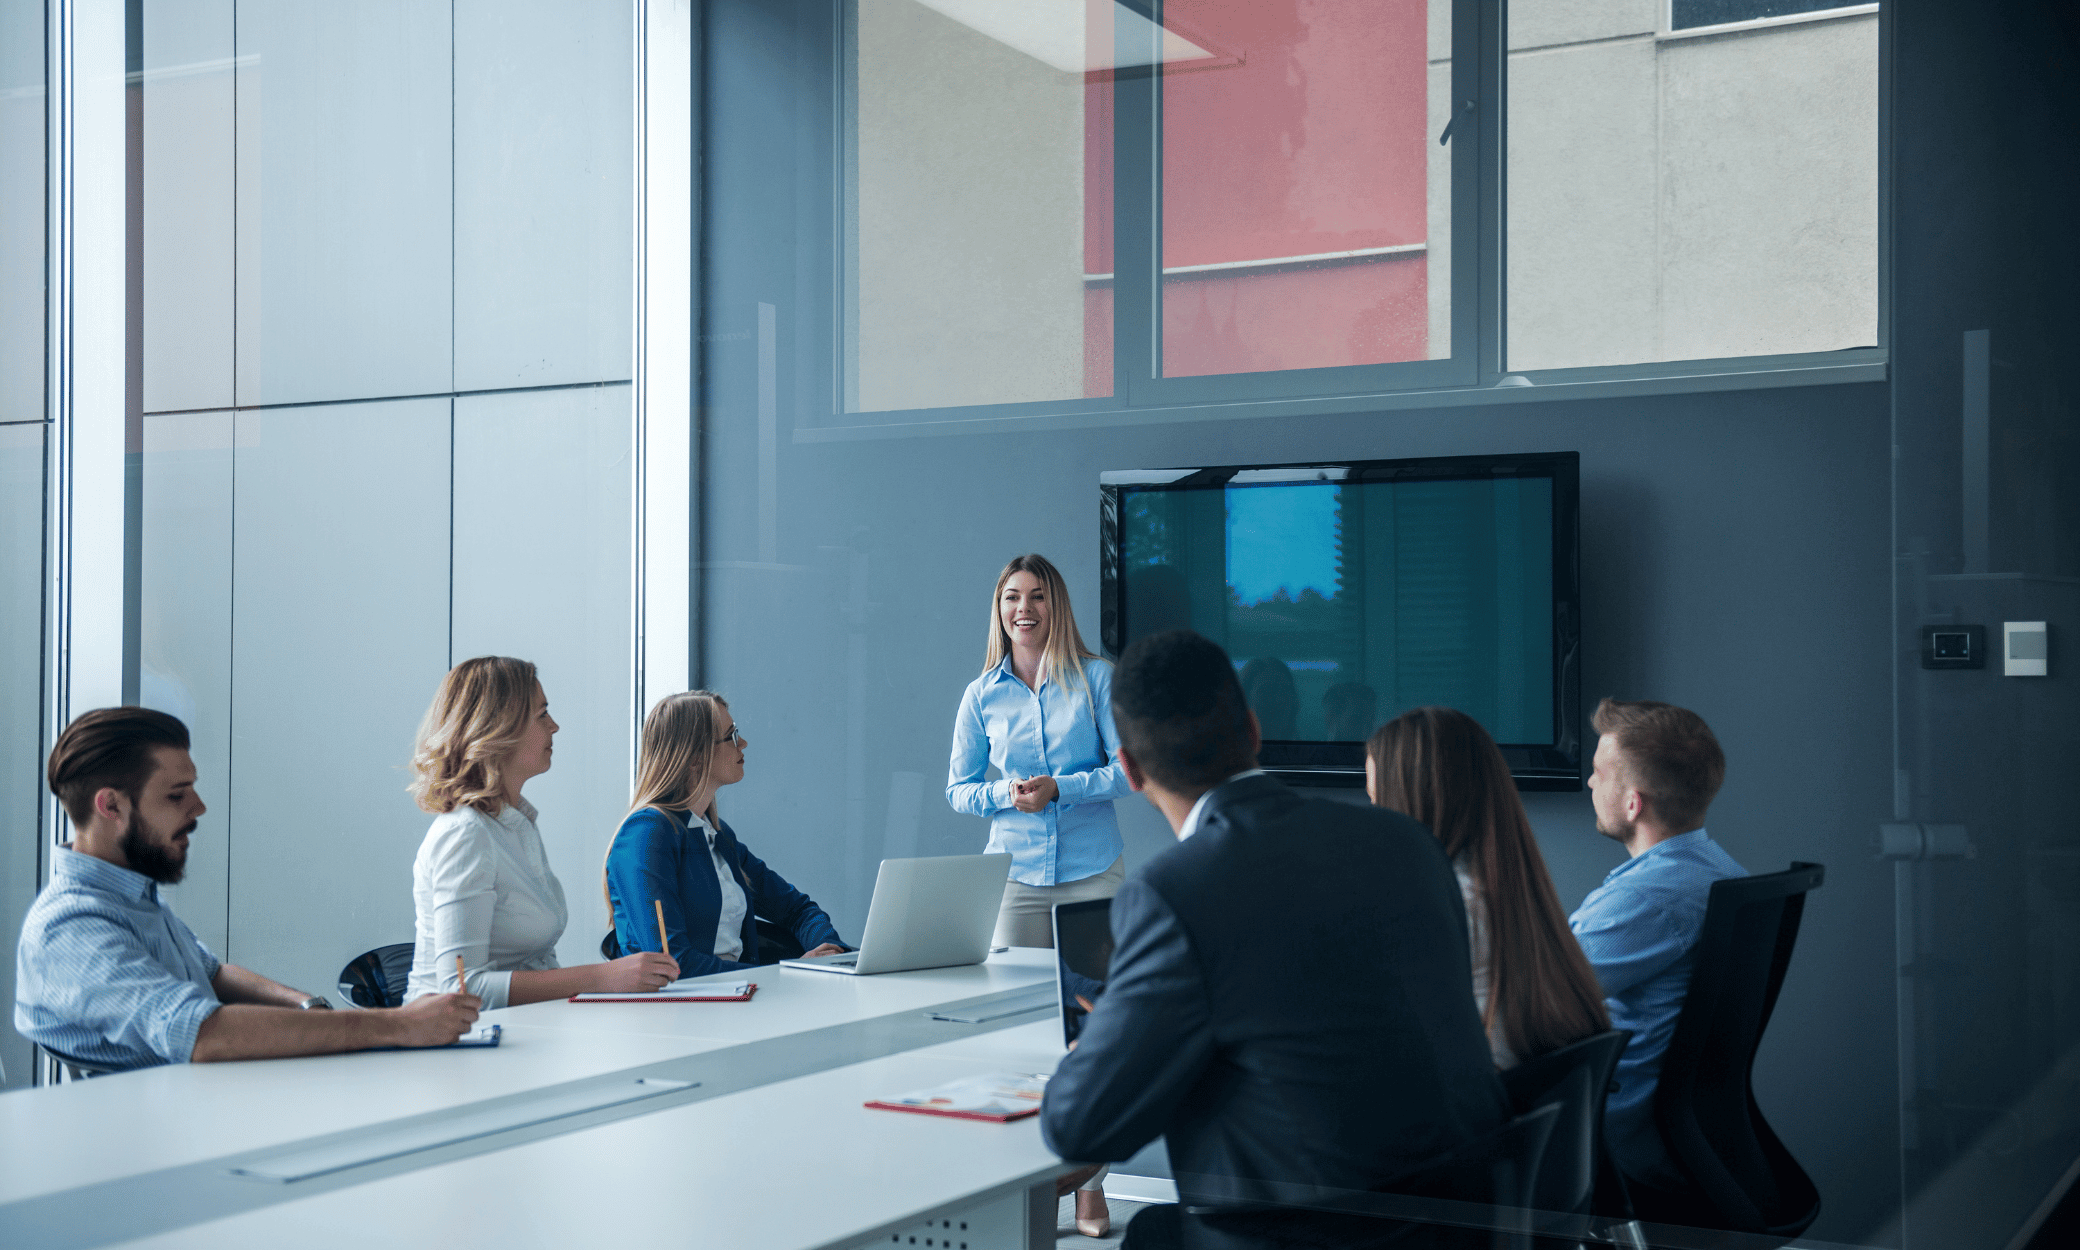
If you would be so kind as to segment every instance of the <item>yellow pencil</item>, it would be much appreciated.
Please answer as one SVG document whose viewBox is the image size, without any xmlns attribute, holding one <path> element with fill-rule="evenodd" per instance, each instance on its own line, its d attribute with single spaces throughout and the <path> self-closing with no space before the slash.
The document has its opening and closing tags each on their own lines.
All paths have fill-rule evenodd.
<svg viewBox="0 0 2080 1250">
<path fill-rule="evenodd" d="M 457 993 L 467 993 L 464 960 L 459 953 L 455 958 L 458 983 Z"/>
<path fill-rule="evenodd" d="M 662 906 L 661 899 L 654 899 L 654 905 L 660 941 L 660 951 L 669 957 L 669 948 L 666 925 Z"/>
</svg>

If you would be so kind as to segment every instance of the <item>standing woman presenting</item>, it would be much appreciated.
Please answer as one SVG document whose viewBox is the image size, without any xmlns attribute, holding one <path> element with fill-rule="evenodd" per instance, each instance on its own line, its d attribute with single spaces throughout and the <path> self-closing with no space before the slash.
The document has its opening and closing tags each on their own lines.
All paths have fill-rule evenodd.
<svg viewBox="0 0 2080 1250">
<path fill-rule="evenodd" d="M 1123 848 L 1112 801 L 1132 791 L 1116 759 L 1118 739 L 1110 704 L 1113 666 L 1084 646 L 1062 577 L 1046 557 L 1031 553 L 1014 558 L 999 575 L 992 598 L 984 670 L 963 693 L 954 728 L 946 797 L 954 810 L 992 820 L 987 852 L 1013 854 L 994 944 L 1051 948 L 1053 905 L 1112 897 L 1124 879 Z M 1075 1208 L 1078 1231 L 1099 1238 L 1110 1230 L 1101 1170 L 1080 1179 Z M 984 780 L 991 765 L 1001 773 L 997 781 Z"/>
<path fill-rule="evenodd" d="M 1130 793 L 1130 785 L 1116 761 L 1117 737 L 1109 700 L 1113 666 L 1084 646 L 1061 575 L 1048 559 L 1031 553 L 1013 559 L 998 577 L 992 600 L 984 670 L 963 693 L 954 727 L 947 796 L 954 810 L 992 820 L 987 851 L 1014 855 L 994 942 L 999 945 L 1052 947 L 1052 905 L 1113 896 L 1124 878 L 1123 847 L 1112 800 Z M 992 765 L 1002 774 L 996 781 L 983 780 Z"/>
</svg>

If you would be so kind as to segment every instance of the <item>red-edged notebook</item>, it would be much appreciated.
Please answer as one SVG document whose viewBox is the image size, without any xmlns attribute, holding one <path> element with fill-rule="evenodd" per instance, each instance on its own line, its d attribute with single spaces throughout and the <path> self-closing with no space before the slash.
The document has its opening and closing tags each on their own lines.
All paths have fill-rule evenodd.
<svg viewBox="0 0 2080 1250">
<path fill-rule="evenodd" d="M 968 1078 L 891 1099 L 868 1101 L 864 1107 L 1003 1123 L 1037 1114 L 1046 1077 L 1028 1073 L 996 1072 Z"/>
<path fill-rule="evenodd" d="M 691 1002 L 748 1002 L 758 989 L 757 983 L 745 981 L 712 983 L 682 981 L 673 983 L 653 992 L 589 992 L 572 995 L 567 1000 L 574 1003 L 587 1002 L 630 1003 L 645 1002 L 686 1003 Z"/>
</svg>

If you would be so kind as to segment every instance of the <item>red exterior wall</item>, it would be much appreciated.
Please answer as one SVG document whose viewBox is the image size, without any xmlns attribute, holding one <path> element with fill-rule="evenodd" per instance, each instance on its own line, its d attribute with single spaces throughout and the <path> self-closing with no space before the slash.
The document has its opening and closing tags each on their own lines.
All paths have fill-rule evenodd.
<svg viewBox="0 0 2080 1250">
<path fill-rule="evenodd" d="M 1216 54 L 1212 67 L 1179 67 L 1164 74 L 1163 265 L 1169 268 L 1425 243 L 1427 224 L 1427 3 L 1417 0 L 1168 0 L 1165 25 Z M 1427 356 L 1428 292 L 1425 254 L 1419 251 L 1308 267 L 1168 277 L 1164 289 L 1164 373 L 1179 376 L 1377 363 Z M 1086 113 L 1086 273 L 1111 273 L 1111 84 L 1092 83 Z M 1087 299 L 1087 394 L 1110 394 L 1110 291 L 1094 284 Z"/>
</svg>

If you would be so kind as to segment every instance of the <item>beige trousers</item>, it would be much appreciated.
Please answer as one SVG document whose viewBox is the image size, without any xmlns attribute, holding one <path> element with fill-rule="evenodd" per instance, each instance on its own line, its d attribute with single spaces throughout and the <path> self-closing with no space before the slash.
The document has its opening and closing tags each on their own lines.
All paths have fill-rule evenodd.
<svg viewBox="0 0 2080 1250">
<path fill-rule="evenodd" d="M 1015 880 L 1007 880 L 993 943 L 1000 946 L 1053 948 L 1052 909 L 1056 904 L 1110 898 L 1116 894 L 1125 877 L 1123 855 L 1097 876 L 1048 887 L 1029 886 Z"/>
</svg>

